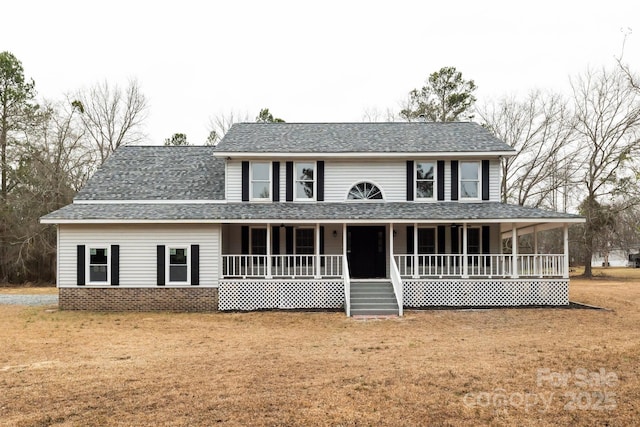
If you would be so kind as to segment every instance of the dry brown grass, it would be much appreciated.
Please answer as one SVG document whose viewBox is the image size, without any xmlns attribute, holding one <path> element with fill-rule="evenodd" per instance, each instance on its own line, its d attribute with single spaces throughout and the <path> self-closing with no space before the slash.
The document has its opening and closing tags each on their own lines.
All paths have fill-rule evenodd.
<svg viewBox="0 0 640 427">
<path fill-rule="evenodd" d="M 403 319 L 362 321 L 345 318 L 342 313 L 271 312 L 204 314 L 160 313 L 88 313 L 47 311 L 46 307 L 0 306 L 0 424 L 22 426 L 77 425 L 337 425 L 634 425 L 640 414 L 640 280 L 572 280 L 571 299 L 607 307 L 613 310 L 523 309 L 408 311 Z M 601 369 L 617 376 L 618 382 L 580 387 L 575 376 L 577 368 L 597 373 Z M 572 375 L 566 385 L 537 384 L 538 368 Z M 600 392 L 606 392 L 608 410 L 599 410 Z M 581 399 L 574 411 L 566 408 L 573 395 Z M 490 400 L 489 404 L 483 399 L 506 395 L 511 401 Z M 548 407 L 533 398 L 551 399 Z M 527 398 L 530 406 L 520 405 L 521 398 Z"/>
</svg>

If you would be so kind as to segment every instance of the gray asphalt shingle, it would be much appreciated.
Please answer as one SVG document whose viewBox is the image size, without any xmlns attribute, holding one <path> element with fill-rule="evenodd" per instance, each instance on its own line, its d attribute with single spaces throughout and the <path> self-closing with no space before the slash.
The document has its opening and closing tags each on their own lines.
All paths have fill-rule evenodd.
<svg viewBox="0 0 640 427">
<path fill-rule="evenodd" d="M 432 203 L 397 202 L 356 203 L 231 203 L 197 204 L 74 204 L 66 206 L 43 217 L 46 222 L 55 222 L 59 220 L 211 220 L 223 222 L 227 220 L 268 221 L 306 220 L 310 222 L 328 220 L 433 220 L 452 221 L 501 219 L 499 220 L 529 219 L 533 221 L 555 219 L 577 220 L 580 216 L 494 202 L 472 203 L 442 202 Z"/>
<path fill-rule="evenodd" d="M 478 124 L 471 122 L 437 123 L 413 122 L 389 123 L 242 123 L 234 124 L 214 150 L 221 152 L 328 153 L 405 153 L 480 152 L 516 152 L 513 148 L 504 143 Z"/>
<path fill-rule="evenodd" d="M 225 196 L 224 191 L 224 160 L 213 158 L 213 147 L 203 146 L 125 146 L 117 149 L 81 190 L 76 195 L 75 200 L 223 200 Z"/>
</svg>

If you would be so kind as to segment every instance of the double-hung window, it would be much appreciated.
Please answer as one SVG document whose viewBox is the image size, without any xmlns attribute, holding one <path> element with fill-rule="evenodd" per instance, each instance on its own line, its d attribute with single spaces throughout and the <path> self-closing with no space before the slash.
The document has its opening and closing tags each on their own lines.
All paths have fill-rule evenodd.
<svg viewBox="0 0 640 427">
<path fill-rule="evenodd" d="M 314 228 L 297 228 L 295 236 L 295 248 L 296 254 L 303 255 L 314 254 Z"/>
<path fill-rule="evenodd" d="M 434 199 L 435 177 L 435 162 L 416 162 L 416 199 Z"/>
<path fill-rule="evenodd" d="M 480 162 L 474 161 L 460 161 L 460 194 L 462 199 L 479 199 L 480 170 Z"/>
<path fill-rule="evenodd" d="M 89 260 L 88 264 L 89 274 L 89 283 L 96 284 L 109 283 L 109 250 L 108 246 L 103 246 L 99 247 L 89 247 Z"/>
<path fill-rule="evenodd" d="M 251 162 L 251 200 L 271 200 L 271 164 L 268 162 Z"/>
<path fill-rule="evenodd" d="M 267 228 L 251 228 L 251 254 L 256 255 L 267 255 Z"/>
<path fill-rule="evenodd" d="M 418 254 L 436 254 L 436 229 L 432 227 L 428 228 L 418 228 Z"/>
<path fill-rule="evenodd" d="M 295 200 L 314 200 L 315 196 L 315 163 L 307 162 L 297 162 L 295 165 Z"/>
<path fill-rule="evenodd" d="M 167 263 L 169 283 L 172 284 L 184 284 L 188 283 L 189 271 L 189 248 L 185 246 L 183 247 L 168 247 L 168 263 Z"/>
</svg>

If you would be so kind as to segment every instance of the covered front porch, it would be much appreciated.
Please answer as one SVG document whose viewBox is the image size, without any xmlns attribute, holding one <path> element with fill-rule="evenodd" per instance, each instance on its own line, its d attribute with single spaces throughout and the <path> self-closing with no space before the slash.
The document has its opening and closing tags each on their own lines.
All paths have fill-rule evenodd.
<svg viewBox="0 0 640 427">
<path fill-rule="evenodd" d="M 249 310 L 273 308 L 342 308 L 350 315 L 352 290 L 372 281 L 389 283 L 396 302 L 397 314 L 402 315 L 403 307 L 449 306 L 552 305 L 568 304 L 568 223 L 556 222 L 549 223 L 482 221 L 447 222 L 345 222 L 225 224 L 222 228 L 222 254 L 220 260 L 220 309 L 225 310 Z M 548 231 L 553 229 L 556 242 L 550 245 Z"/>
</svg>

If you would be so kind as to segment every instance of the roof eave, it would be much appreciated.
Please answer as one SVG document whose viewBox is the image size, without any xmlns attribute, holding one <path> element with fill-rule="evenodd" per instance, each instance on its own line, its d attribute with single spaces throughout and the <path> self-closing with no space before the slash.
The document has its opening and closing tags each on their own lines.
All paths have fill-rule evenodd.
<svg viewBox="0 0 640 427">
<path fill-rule="evenodd" d="M 345 218 L 339 219 L 288 219 L 284 218 L 278 219 L 166 219 L 63 219 L 43 218 L 39 219 L 42 224 L 220 224 L 224 223 L 231 224 L 244 224 L 248 223 L 257 224 L 298 224 L 321 223 L 325 224 L 364 223 L 372 224 L 377 223 L 410 224 L 417 222 L 426 224 L 431 223 L 435 224 L 450 223 L 486 224 L 493 223 L 546 223 L 585 223 L 585 218 L 532 218 L 498 218 L 488 219 L 451 218 L 447 219 L 442 218 L 426 219 L 413 218 L 399 219 L 349 219 Z"/>
<path fill-rule="evenodd" d="M 427 157 L 450 158 L 509 157 L 516 155 L 517 151 L 473 151 L 413 152 L 247 152 L 219 151 L 214 153 L 214 157 L 230 159 L 239 158 L 264 159 L 269 158 L 303 158 L 307 159 L 324 158 L 355 158 L 362 159 L 363 157 L 376 158 L 404 158 Z"/>
</svg>

